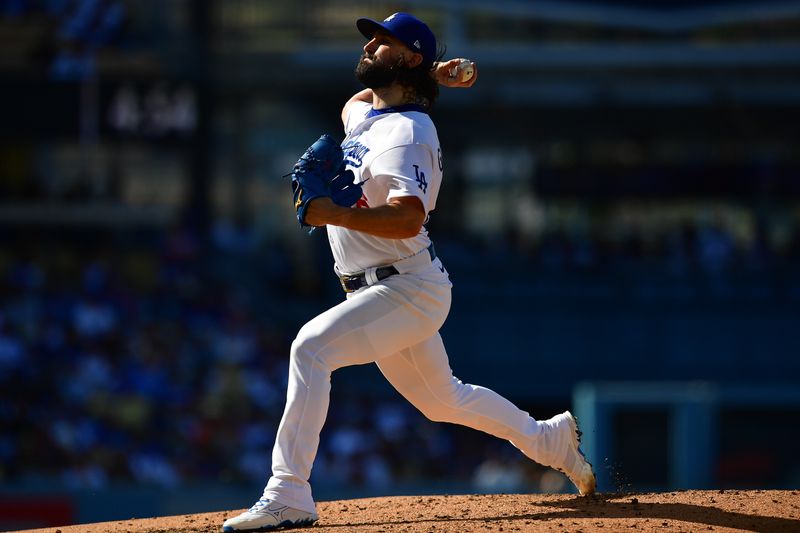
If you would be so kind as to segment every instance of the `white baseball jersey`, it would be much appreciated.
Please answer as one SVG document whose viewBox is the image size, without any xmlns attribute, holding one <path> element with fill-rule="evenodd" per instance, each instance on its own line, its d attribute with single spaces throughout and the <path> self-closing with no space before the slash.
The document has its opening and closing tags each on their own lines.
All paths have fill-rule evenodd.
<svg viewBox="0 0 800 533">
<path fill-rule="evenodd" d="M 390 111 L 371 116 L 372 106 L 364 102 L 354 102 L 350 107 L 345 127 L 346 137 L 342 144 L 346 165 L 355 173 L 355 183 L 362 183 L 363 195 L 356 207 L 378 207 L 397 197 L 416 196 L 422 201 L 427 218 L 435 206 L 442 179 L 442 157 L 436 128 L 428 115 L 420 111 Z M 327 231 L 337 271 L 342 274 L 352 274 L 373 267 L 387 265 L 420 252 L 431 244 L 424 225 L 417 236 L 406 239 L 383 238 L 329 224 Z"/>
</svg>

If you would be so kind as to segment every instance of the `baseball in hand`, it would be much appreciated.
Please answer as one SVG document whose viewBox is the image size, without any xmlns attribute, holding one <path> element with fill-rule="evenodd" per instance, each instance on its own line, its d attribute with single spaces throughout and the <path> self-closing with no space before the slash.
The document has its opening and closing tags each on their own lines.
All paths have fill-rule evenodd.
<svg viewBox="0 0 800 533">
<path fill-rule="evenodd" d="M 467 59 L 462 59 L 458 66 L 451 69 L 450 72 L 450 77 L 457 79 L 461 82 L 466 82 L 470 80 L 474 74 L 474 67 L 473 62 Z"/>
</svg>

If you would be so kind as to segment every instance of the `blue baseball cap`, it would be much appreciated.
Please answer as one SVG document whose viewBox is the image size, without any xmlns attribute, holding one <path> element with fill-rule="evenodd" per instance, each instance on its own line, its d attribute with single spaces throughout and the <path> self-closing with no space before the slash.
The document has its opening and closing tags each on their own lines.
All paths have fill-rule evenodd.
<svg viewBox="0 0 800 533">
<path fill-rule="evenodd" d="M 405 13 L 399 12 L 391 15 L 381 22 L 366 18 L 360 18 L 355 22 L 358 29 L 366 38 L 371 39 L 376 31 L 380 29 L 401 41 L 413 51 L 423 55 L 423 65 L 432 66 L 436 56 L 436 39 L 433 33 L 425 23 L 412 15 Z"/>
</svg>

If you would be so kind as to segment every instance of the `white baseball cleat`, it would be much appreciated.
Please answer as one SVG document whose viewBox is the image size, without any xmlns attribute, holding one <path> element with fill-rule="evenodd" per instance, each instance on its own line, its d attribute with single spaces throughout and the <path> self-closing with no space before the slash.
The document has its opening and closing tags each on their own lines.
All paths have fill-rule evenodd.
<svg viewBox="0 0 800 533">
<path fill-rule="evenodd" d="M 594 493 L 596 489 L 596 478 L 591 465 L 586 459 L 579 447 L 581 434 L 575 417 L 567 411 L 548 420 L 542 421 L 542 445 L 540 449 L 541 459 L 546 465 L 554 468 L 565 474 L 576 487 L 581 495 L 589 495 Z"/>
<path fill-rule="evenodd" d="M 268 499 L 262 498 L 247 511 L 224 522 L 222 528 L 222 532 L 251 531 L 266 531 L 281 527 L 301 527 L 310 526 L 319 519 L 317 514 L 298 510 Z"/>
</svg>

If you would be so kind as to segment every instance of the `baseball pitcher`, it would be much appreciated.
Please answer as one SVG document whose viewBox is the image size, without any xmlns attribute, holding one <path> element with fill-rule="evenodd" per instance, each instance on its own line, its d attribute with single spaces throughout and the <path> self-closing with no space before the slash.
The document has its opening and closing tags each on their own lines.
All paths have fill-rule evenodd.
<svg viewBox="0 0 800 533">
<path fill-rule="evenodd" d="M 384 376 L 403 396 L 431 420 L 461 424 L 509 441 L 530 459 L 564 472 L 583 495 L 595 491 L 595 475 L 580 451 L 577 423 L 569 411 L 539 422 L 490 389 L 460 382 L 452 373 L 439 330 L 449 313 L 452 283 L 424 225 L 434 210 L 443 175 L 443 158 L 435 126 L 428 114 L 438 95 L 439 87 L 471 87 L 477 79 L 477 67 L 465 60 L 439 61 L 435 36 L 425 23 L 407 13 L 395 13 L 381 22 L 361 17 L 355 24 L 367 40 L 355 73 L 366 89 L 353 96 L 343 107 L 342 116 L 346 136 L 341 146 L 325 134 L 306 151 L 294 167 L 291 189 L 300 226 L 327 227 L 334 265 L 347 299 L 303 325 L 291 347 L 287 401 L 272 454 L 272 474 L 259 501 L 245 513 L 224 522 L 222 531 L 248 531 L 313 524 L 318 518 L 309 480 L 329 402 L 331 372 L 343 366 L 375 362 Z"/>
</svg>

